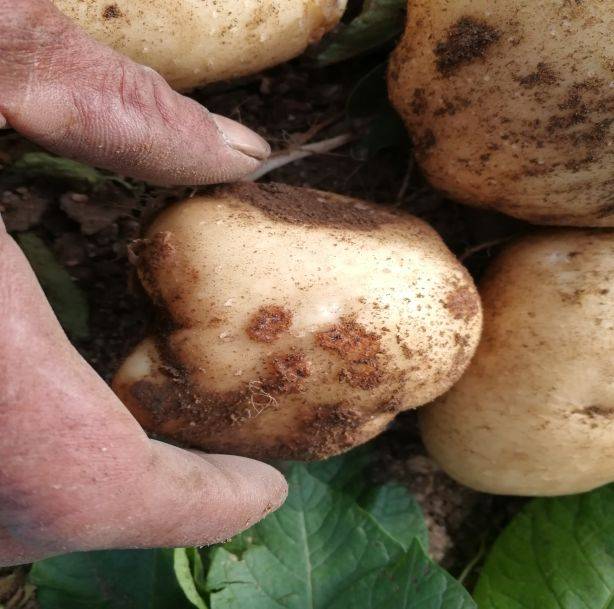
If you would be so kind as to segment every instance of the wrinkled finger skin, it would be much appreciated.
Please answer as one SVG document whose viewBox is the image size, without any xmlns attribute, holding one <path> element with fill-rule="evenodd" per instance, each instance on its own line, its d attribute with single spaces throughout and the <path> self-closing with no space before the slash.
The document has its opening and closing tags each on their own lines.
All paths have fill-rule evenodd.
<svg viewBox="0 0 614 609">
<path fill-rule="evenodd" d="M 25 136 L 53 152 L 126 175 L 159 184 L 203 184 L 235 180 L 253 172 L 271 151 L 266 142 L 252 131 L 233 121 L 209 113 L 198 103 L 173 91 L 159 74 L 96 42 L 47 0 L 0 0 L 0 128 L 5 122 Z"/>
<path fill-rule="evenodd" d="M 105 384 L 70 345 L 53 314 L 24 256 L 0 224 L 0 430 L 0 566 L 29 562 L 50 555 L 78 550 L 132 547 L 201 545 L 223 540 L 254 523 L 283 502 L 287 487 L 280 473 L 267 465 L 239 457 L 208 455 L 191 452 L 150 440 Z"/>
</svg>

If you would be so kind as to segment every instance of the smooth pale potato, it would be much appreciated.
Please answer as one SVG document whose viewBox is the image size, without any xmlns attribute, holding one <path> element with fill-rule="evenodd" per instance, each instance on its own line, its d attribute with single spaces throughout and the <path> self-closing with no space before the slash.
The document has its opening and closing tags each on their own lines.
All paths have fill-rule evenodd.
<svg viewBox="0 0 614 609">
<path fill-rule="evenodd" d="M 421 410 L 421 427 L 426 446 L 442 467 L 457 480 L 480 491 L 518 495 L 556 495 L 583 492 L 614 481 L 614 231 L 569 230 L 543 233 L 522 240 L 505 251 L 490 269 L 481 287 L 484 312 L 484 332 L 482 341 L 468 370 L 452 390 L 433 405 Z"/>
<path fill-rule="evenodd" d="M 380 206 L 324 192 L 277 185 L 247 184 L 214 188 L 170 208 L 158 217 L 134 252 L 142 283 L 164 314 L 156 335 L 145 340 L 127 359 L 113 381 L 115 391 L 146 429 L 209 450 L 266 458 L 319 459 L 344 451 L 380 433 L 399 411 L 423 405 L 448 389 L 462 374 L 476 348 L 481 329 L 481 307 L 472 279 L 429 226 L 412 216 Z"/>
<path fill-rule="evenodd" d="M 614 227 L 614 2 L 610 0 L 573 1 L 553 0 L 537 3 L 532 0 L 409 0 L 409 16 L 405 36 L 394 54 L 389 69 L 389 89 L 392 102 L 402 116 L 414 141 L 417 158 L 431 183 L 459 202 L 489 207 L 536 224 Z"/>
<path fill-rule="evenodd" d="M 95 38 L 140 63 L 150 67 L 161 73 L 174 88 L 184 90 L 215 81 L 247 75 L 286 61 L 302 53 L 308 45 L 319 40 L 325 33 L 337 24 L 345 9 L 346 0 L 53 0 L 60 10 L 72 18 Z"/>
</svg>

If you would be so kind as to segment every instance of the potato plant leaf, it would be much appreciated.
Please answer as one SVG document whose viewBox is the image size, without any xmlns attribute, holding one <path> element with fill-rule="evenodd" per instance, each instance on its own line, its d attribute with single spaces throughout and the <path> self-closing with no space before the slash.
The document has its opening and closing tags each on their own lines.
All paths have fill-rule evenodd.
<svg viewBox="0 0 614 609">
<path fill-rule="evenodd" d="M 321 65 L 328 65 L 349 59 L 353 57 L 373 50 L 382 46 L 400 35 L 404 28 L 407 0 L 366 0 L 362 12 L 333 38 L 332 43 L 318 55 L 318 60 Z"/>
<path fill-rule="evenodd" d="M 488 557 L 475 591 L 475 596 L 480 609 L 614 609 L 614 484 L 589 493 L 559 498 L 534 500 L 515 518 L 495 543 Z"/>
<path fill-rule="evenodd" d="M 106 182 L 111 181 L 121 185 L 130 191 L 133 187 L 126 181 L 116 176 L 102 172 L 94 168 L 72 160 L 59 157 L 43 152 L 30 152 L 25 154 L 20 158 L 9 168 L 9 172 L 20 175 L 26 178 L 38 178 L 61 179 L 82 184 L 90 188 L 96 188 Z"/>
<path fill-rule="evenodd" d="M 429 559 L 418 539 L 411 540 L 407 549 L 375 519 L 382 512 L 385 522 L 388 516 L 384 496 L 374 497 L 367 503 L 374 515 L 359 505 L 351 494 L 335 490 L 309 471 L 309 466 L 295 464 L 286 473 L 290 486 L 290 494 L 284 507 L 240 536 L 241 544 L 236 541 L 213 551 L 207 579 L 211 609 L 340 609 L 405 609 L 469 609 L 475 607 L 465 589 Z M 418 526 L 416 535 L 423 534 Z"/>
<path fill-rule="evenodd" d="M 405 487 L 395 484 L 388 484 L 383 486 L 372 488 L 363 493 L 358 499 L 358 503 L 379 525 L 385 531 L 402 546 L 407 551 L 416 539 L 424 549 L 428 549 L 428 531 L 419 506 L 415 499 L 410 495 Z"/>
<path fill-rule="evenodd" d="M 23 233 L 16 236 L 17 241 L 32 267 L 53 309 L 61 324 L 70 337 L 76 339 L 82 339 L 87 338 L 89 331 L 89 308 L 85 296 L 73 281 L 67 271 L 57 260 L 54 255 L 40 238 L 33 233 Z"/>
<path fill-rule="evenodd" d="M 41 609 L 193 609 L 176 580 L 173 565 L 174 556 L 172 550 L 140 550 L 79 553 L 56 557 L 35 563 L 30 574 L 30 580 L 37 588 L 37 599 Z"/>
<path fill-rule="evenodd" d="M 204 588 L 199 589 L 202 584 L 204 587 L 204 570 L 201 556 L 196 548 L 178 548 L 174 550 L 174 570 L 177 581 L 187 598 L 198 609 L 207 609 L 203 596 L 205 592 Z"/>
<path fill-rule="evenodd" d="M 418 503 L 403 486 L 396 484 L 374 485 L 366 472 L 372 461 L 371 446 L 362 446 L 347 454 L 308 465 L 309 474 L 329 485 L 334 490 L 344 492 L 354 498 L 360 506 L 372 516 L 384 530 L 406 549 L 410 546 L 414 539 L 418 539 L 424 547 L 428 548 L 428 532 Z"/>
</svg>

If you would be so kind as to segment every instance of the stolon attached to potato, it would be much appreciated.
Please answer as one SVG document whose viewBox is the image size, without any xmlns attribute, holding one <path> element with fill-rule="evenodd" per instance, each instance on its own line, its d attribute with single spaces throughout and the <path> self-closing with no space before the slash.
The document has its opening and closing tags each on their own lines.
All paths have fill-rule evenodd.
<svg viewBox="0 0 614 609">
<path fill-rule="evenodd" d="M 144 287 L 161 311 L 157 332 L 136 347 L 114 378 L 113 388 L 146 429 L 210 450 L 265 458 L 318 459 L 342 452 L 379 434 L 399 411 L 417 407 L 444 393 L 459 379 L 474 353 L 481 330 L 481 306 L 472 279 L 429 226 L 412 216 L 366 202 L 322 192 L 273 184 L 217 187 L 162 212 L 135 248 L 138 272 Z"/>
</svg>

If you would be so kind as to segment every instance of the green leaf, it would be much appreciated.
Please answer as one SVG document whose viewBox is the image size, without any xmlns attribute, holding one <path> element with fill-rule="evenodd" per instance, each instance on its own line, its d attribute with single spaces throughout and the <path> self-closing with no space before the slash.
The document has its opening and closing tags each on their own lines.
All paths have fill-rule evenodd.
<svg viewBox="0 0 614 609">
<path fill-rule="evenodd" d="M 396 38 L 403 30 L 405 22 L 405 15 L 407 0 L 366 0 L 362 12 L 334 38 L 331 44 L 319 54 L 318 60 L 321 65 L 333 64 L 373 50 Z"/>
<path fill-rule="evenodd" d="M 193 548 L 179 548 L 174 550 L 174 571 L 179 585 L 190 602 L 199 609 L 207 609 L 206 603 L 197 586 L 197 582 L 204 581 L 204 577 L 202 560 L 197 550 Z"/>
<path fill-rule="evenodd" d="M 495 543 L 488 557 L 475 591 L 479 609 L 614 609 L 614 484 L 586 494 L 559 498 L 534 500 L 515 518 Z"/>
<path fill-rule="evenodd" d="M 89 334 L 89 308 L 86 298 L 75 284 L 66 270 L 57 260 L 53 254 L 40 238 L 33 233 L 20 233 L 16 238 L 22 250 L 28 259 L 55 313 L 66 332 L 74 339 L 85 339 Z"/>
<path fill-rule="evenodd" d="M 307 465 L 309 474 L 324 482 L 334 490 L 349 494 L 364 509 L 372 516 L 385 531 L 406 549 L 416 537 L 426 549 L 428 545 L 428 533 L 419 504 L 403 486 L 396 484 L 374 485 L 367 472 L 373 460 L 372 448 L 366 445 L 340 456 Z"/>
<path fill-rule="evenodd" d="M 358 581 L 341 595 L 338 601 L 331 605 L 330 609 L 396 609 L 476 609 L 468 593 L 452 577 L 430 560 L 426 559 L 421 545 L 416 539 L 407 552 L 397 562 Z"/>
<path fill-rule="evenodd" d="M 380 526 L 384 530 L 406 550 L 410 547 L 415 540 L 419 541 L 424 549 L 428 549 L 428 531 L 419 504 L 409 493 L 405 487 L 393 483 L 369 489 L 359 497 L 358 501 L 360 506 L 367 511 Z"/>
<path fill-rule="evenodd" d="M 226 545 L 213 551 L 207 580 L 210 591 L 211 609 L 345 609 L 406 609 L 468 609 L 474 606 L 465 590 L 427 557 L 419 540 L 414 540 L 407 551 L 367 510 L 359 506 L 352 494 L 335 490 L 310 472 L 310 466 L 295 464 L 287 472 L 290 489 L 288 500 L 281 509 L 239 536 L 243 541 L 240 554 L 235 552 L 236 545 Z M 384 496 L 376 495 L 366 502 L 376 515 L 383 514 L 383 522 L 388 522 L 389 515 L 383 505 Z"/>
<path fill-rule="evenodd" d="M 363 445 L 347 453 L 322 461 L 310 463 L 307 467 L 310 474 L 336 491 L 344 492 L 356 499 L 372 486 L 368 471 L 373 462 L 373 453 L 371 445 Z"/>
<path fill-rule="evenodd" d="M 40 177 L 54 179 L 63 179 L 81 183 L 91 188 L 95 188 L 108 181 L 114 182 L 121 185 L 130 190 L 132 185 L 117 176 L 106 174 L 96 169 L 73 160 L 58 157 L 42 152 L 32 152 L 25 154 L 10 167 L 9 172 L 20 174 L 25 177 L 34 178 Z"/>
<path fill-rule="evenodd" d="M 37 586 L 37 599 L 42 609 L 187 609 L 192 607 L 184 595 L 174 576 L 172 550 L 156 550 L 134 551 L 93 552 L 73 554 L 49 559 L 34 564 L 30 576 L 30 582 Z"/>
</svg>

